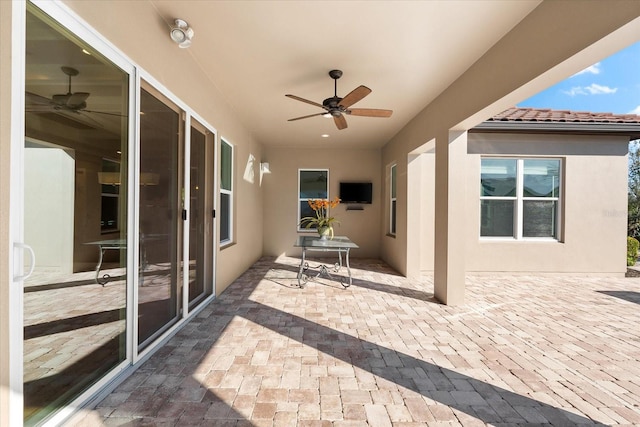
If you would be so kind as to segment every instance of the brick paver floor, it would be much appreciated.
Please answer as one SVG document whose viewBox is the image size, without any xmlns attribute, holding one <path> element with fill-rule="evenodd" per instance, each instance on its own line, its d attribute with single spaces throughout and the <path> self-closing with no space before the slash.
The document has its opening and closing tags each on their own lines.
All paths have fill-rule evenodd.
<svg viewBox="0 0 640 427">
<path fill-rule="evenodd" d="M 311 282 L 303 290 L 294 287 L 298 259 L 282 257 L 261 259 L 80 421 L 76 425 L 231 426 L 339 426 L 640 425 L 640 278 L 533 277 L 529 276 L 467 276 L 466 304 L 458 307 L 443 306 L 434 300 L 432 278 L 413 281 L 400 276 L 380 261 L 352 259 L 353 285 L 347 289 L 329 278 Z"/>
</svg>

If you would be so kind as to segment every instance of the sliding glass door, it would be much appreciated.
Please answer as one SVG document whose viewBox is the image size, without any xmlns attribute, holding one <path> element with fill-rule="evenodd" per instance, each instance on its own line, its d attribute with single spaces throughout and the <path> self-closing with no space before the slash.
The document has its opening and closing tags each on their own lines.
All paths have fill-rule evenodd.
<svg viewBox="0 0 640 427">
<path fill-rule="evenodd" d="M 182 307 L 181 298 L 182 287 L 181 278 L 181 265 L 184 199 L 182 165 L 184 153 L 184 125 L 179 108 L 173 103 L 151 88 L 147 86 L 141 90 L 140 139 L 140 199 L 139 204 L 141 268 L 138 291 L 138 345 L 141 350 L 179 319 Z"/>
<path fill-rule="evenodd" d="M 12 346 L 12 358 L 23 364 L 12 379 L 12 388 L 23 398 L 23 421 L 28 427 L 48 421 L 59 422 L 69 413 L 64 408 L 79 407 L 135 361 L 141 352 L 151 351 L 160 338 L 213 293 L 214 263 L 215 133 L 182 104 L 144 81 L 138 93 L 132 85 L 139 79 L 133 66 L 88 31 L 81 29 L 82 39 L 36 6 L 26 2 L 26 25 L 24 138 L 17 147 L 24 160 L 20 166 L 24 181 L 23 203 L 15 210 L 21 214 L 16 233 L 21 247 L 32 248 L 35 257 L 25 256 L 25 264 L 35 263 L 32 275 L 15 281 L 24 286 L 23 305 L 15 312 L 24 329 L 22 346 Z M 45 2 L 39 5 L 57 17 L 60 11 Z M 140 105 L 140 111 L 131 112 L 132 105 Z M 139 129 L 139 139 L 134 139 L 136 124 Z"/>
<path fill-rule="evenodd" d="M 189 196 L 190 200 L 189 209 L 189 265 L 188 269 L 189 291 L 189 307 L 193 307 L 206 296 L 212 294 L 213 250 L 213 190 L 214 186 L 213 175 L 215 136 L 212 132 L 196 121 L 192 120 L 190 138 L 190 175 Z"/>
<path fill-rule="evenodd" d="M 28 4 L 26 18 L 24 183 L 24 241 L 35 252 L 35 270 L 24 282 L 23 388 L 25 425 L 34 425 L 64 407 L 97 382 L 126 358 L 127 255 L 127 177 L 129 140 L 127 136 L 129 75 L 86 43 L 72 35 L 40 10 Z"/>
</svg>

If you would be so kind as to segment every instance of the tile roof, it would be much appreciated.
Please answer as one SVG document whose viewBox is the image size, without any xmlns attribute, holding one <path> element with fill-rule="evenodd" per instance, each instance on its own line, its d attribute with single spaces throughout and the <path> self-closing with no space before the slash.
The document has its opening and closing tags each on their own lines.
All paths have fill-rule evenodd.
<svg viewBox="0 0 640 427">
<path fill-rule="evenodd" d="M 609 113 L 579 112 L 564 110 L 541 109 L 512 107 L 493 117 L 487 120 L 489 122 L 555 122 L 578 123 L 617 123 L 640 124 L 640 115 L 630 114 L 615 114 Z"/>
</svg>

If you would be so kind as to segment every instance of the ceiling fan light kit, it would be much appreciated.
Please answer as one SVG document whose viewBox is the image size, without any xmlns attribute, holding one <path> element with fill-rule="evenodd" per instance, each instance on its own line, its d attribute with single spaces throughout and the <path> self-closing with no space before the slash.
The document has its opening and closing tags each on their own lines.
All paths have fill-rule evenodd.
<svg viewBox="0 0 640 427">
<path fill-rule="evenodd" d="M 347 128 L 347 124 L 345 114 L 350 115 L 368 117 L 390 117 L 392 114 L 392 110 L 374 109 L 363 108 L 355 109 L 350 109 L 349 107 L 361 100 L 372 92 L 368 87 L 361 85 L 342 98 L 337 96 L 337 81 L 343 74 L 341 70 L 330 70 L 329 75 L 334 81 L 334 96 L 325 99 L 321 104 L 290 94 L 284 95 L 290 98 L 312 105 L 319 107 L 325 110 L 321 113 L 313 114 L 290 119 L 287 121 L 294 121 L 317 116 L 329 117 L 333 117 L 336 127 L 340 130 Z"/>
<path fill-rule="evenodd" d="M 194 35 L 194 32 L 192 28 L 190 28 L 187 22 L 181 19 L 175 19 L 174 24 L 171 28 L 170 32 L 170 36 L 173 41 L 177 43 L 180 48 L 188 48 L 191 44 L 191 40 Z"/>
</svg>

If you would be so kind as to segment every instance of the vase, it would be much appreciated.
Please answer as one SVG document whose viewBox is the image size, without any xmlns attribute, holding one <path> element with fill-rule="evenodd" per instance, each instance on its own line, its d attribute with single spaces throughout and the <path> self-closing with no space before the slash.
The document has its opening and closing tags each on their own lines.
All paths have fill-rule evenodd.
<svg viewBox="0 0 640 427">
<path fill-rule="evenodd" d="M 327 226 L 323 227 L 318 227 L 317 231 L 320 237 L 320 240 L 325 240 L 332 239 L 333 237 L 333 228 L 330 226 Z"/>
</svg>

